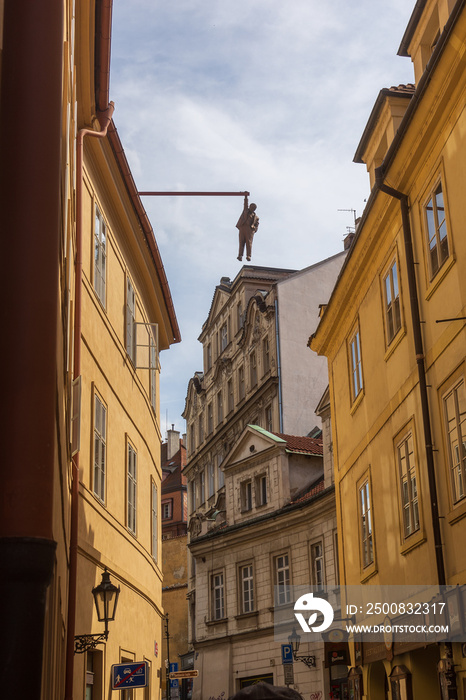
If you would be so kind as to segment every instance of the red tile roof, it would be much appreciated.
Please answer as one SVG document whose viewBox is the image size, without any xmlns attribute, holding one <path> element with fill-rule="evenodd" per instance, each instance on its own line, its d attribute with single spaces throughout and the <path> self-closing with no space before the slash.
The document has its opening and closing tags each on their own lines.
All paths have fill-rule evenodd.
<svg viewBox="0 0 466 700">
<path fill-rule="evenodd" d="M 323 445 L 321 439 L 299 436 L 295 436 L 278 433 L 272 433 L 287 442 L 287 448 L 289 451 L 317 455 L 323 455 Z"/>
</svg>

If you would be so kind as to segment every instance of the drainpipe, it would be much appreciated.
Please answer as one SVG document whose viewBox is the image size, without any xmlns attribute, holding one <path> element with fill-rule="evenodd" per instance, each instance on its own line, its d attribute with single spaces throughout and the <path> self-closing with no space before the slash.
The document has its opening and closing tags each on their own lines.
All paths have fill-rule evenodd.
<svg viewBox="0 0 466 700">
<path fill-rule="evenodd" d="M 84 136 L 90 136 L 100 138 L 105 138 L 114 110 L 114 103 L 110 102 L 108 109 L 104 112 L 99 113 L 99 120 L 103 128 L 98 132 L 91 129 L 81 129 L 77 136 L 76 177 L 76 251 L 75 274 L 75 307 L 74 330 L 74 354 L 73 379 L 77 379 L 80 375 L 81 369 L 81 331 L 82 321 L 81 317 L 82 295 L 82 195 L 83 173 L 83 154 Z M 66 663 L 65 700 L 73 700 L 74 649 L 74 642 L 76 622 L 77 572 L 78 537 L 79 481 L 79 452 L 77 452 L 72 461 L 71 525 L 70 530 L 70 557 L 69 580 L 68 613 Z"/>
<path fill-rule="evenodd" d="M 400 201 L 405 252 L 407 268 L 413 334 L 418 374 L 425 447 L 431 506 L 431 514 L 434 538 L 437 572 L 439 585 L 446 585 L 445 569 L 441 536 L 435 470 L 433 452 L 433 444 L 431 428 L 426 376 L 419 306 L 416 281 L 411 229 L 410 225 L 408 196 L 384 183 L 383 165 L 375 170 L 376 186 L 379 190 Z"/>
</svg>

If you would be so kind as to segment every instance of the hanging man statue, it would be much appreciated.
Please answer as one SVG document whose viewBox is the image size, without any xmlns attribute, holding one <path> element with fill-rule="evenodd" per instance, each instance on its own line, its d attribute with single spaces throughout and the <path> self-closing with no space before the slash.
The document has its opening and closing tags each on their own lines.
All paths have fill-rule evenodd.
<svg viewBox="0 0 466 700">
<path fill-rule="evenodd" d="M 246 196 L 244 200 L 244 206 L 243 211 L 236 225 L 239 230 L 239 253 L 237 259 L 241 261 L 245 245 L 246 245 L 246 258 L 249 262 L 251 259 L 251 253 L 253 237 L 259 226 L 259 217 L 255 214 L 256 204 L 252 203 L 248 206 L 248 197 Z"/>
</svg>

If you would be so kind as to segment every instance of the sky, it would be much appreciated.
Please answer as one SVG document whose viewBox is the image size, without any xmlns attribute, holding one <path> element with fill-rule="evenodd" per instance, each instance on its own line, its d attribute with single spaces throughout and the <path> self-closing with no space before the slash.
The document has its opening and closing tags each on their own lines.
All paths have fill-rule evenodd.
<svg viewBox="0 0 466 700">
<path fill-rule="evenodd" d="M 410 59 L 396 55 L 415 3 L 411 0 L 220 0 L 114 0 L 110 88 L 110 99 L 115 102 L 114 120 L 139 191 L 165 191 L 250 192 L 249 201 L 256 203 L 260 224 L 254 239 L 251 264 L 300 270 L 341 251 L 355 215 L 360 217 L 370 192 L 366 166 L 353 163 L 354 154 L 380 89 L 415 81 Z M 182 418 L 189 379 L 202 368 L 202 346 L 197 340 L 209 311 L 216 285 L 225 277 L 235 278 L 244 262 L 238 262 L 238 231 L 235 225 L 244 205 L 241 197 L 166 197 L 142 197 L 154 231 L 171 291 L 183 342 L 161 352 L 161 425 L 163 439 L 172 424 L 183 434 L 186 429 Z"/>
</svg>

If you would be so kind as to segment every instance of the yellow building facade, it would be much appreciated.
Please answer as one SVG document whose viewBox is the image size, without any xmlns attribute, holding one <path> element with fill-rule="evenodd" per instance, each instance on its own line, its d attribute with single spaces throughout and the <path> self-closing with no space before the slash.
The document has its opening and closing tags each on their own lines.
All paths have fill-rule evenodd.
<svg viewBox="0 0 466 700">
<path fill-rule="evenodd" d="M 466 314 L 465 239 L 463 234 L 466 137 L 466 12 L 463 1 L 429 0 L 416 3 L 398 54 L 412 57 L 416 84 L 381 90 L 356 153 L 355 162 L 365 162 L 373 188 L 344 268 L 309 346 L 328 358 L 334 452 L 341 584 L 354 586 L 397 585 L 411 586 L 464 584 L 466 579 L 466 465 L 465 320 Z M 450 698 L 466 696 L 466 664 L 464 644 L 458 643 L 466 630 L 466 620 L 460 614 L 460 627 L 452 643 L 369 643 L 353 646 L 350 693 L 363 697 Z"/>
<path fill-rule="evenodd" d="M 46 4 L 5 2 L 0 4 L 3 33 L 1 47 L 2 164 L 11 177 L 2 189 L 2 227 L 11 232 L 1 258 L 9 261 L 3 280 L 12 295 L 4 328 L 16 341 L 5 364 L 5 399 L 11 407 L 9 419 L 1 426 L 18 447 L 15 470 L 2 471 L 7 497 L 0 512 L 3 570 L 1 598 L 8 615 L 4 615 L 5 673 L 15 679 L 16 697 L 104 699 L 111 694 L 111 665 L 146 661 L 149 681 L 144 688 L 123 691 L 129 699 L 161 697 L 162 592 L 161 517 L 161 439 L 159 413 L 159 352 L 181 339 L 167 280 L 154 234 L 140 200 L 112 117 L 114 104 L 109 101 L 109 80 L 112 2 L 55 0 Z M 92 589 L 100 584 L 105 570 L 120 593 L 114 621 L 108 623 L 108 639 L 97 638 L 106 628 L 97 620 Z M 27 95 L 34 105 L 34 127 L 11 107 Z M 25 645 L 29 662 L 24 669 Z"/>
</svg>

